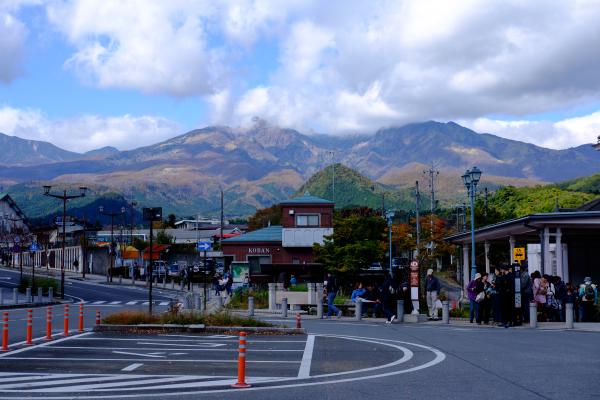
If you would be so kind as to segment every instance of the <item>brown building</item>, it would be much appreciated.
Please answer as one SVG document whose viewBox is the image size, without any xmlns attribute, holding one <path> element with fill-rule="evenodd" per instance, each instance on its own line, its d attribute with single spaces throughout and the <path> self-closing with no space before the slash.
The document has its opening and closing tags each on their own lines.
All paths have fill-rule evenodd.
<svg viewBox="0 0 600 400">
<path fill-rule="evenodd" d="M 306 194 L 305 195 L 282 202 L 282 225 L 271 226 L 244 234 L 239 236 L 223 240 L 222 244 L 224 258 L 234 265 L 247 264 L 252 279 L 256 282 L 260 278 L 270 281 L 285 274 L 295 274 L 308 278 L 312 276 L 320 276 L 323 271 L 322 265 L 314 263 L 312 247 L 315 243 L 323 243 L 324 237 L 333 234 L 333 217 L 334 203 L 330 201 Z"/>
</svg>

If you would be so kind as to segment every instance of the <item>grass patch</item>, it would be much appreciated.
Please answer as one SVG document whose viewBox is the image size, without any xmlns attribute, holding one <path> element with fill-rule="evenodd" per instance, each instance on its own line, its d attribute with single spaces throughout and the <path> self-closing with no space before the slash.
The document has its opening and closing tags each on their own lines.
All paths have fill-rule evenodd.
<svg viewBox="0 0 600 400">
<path fill-rule="evenodd" d="M 229 327 L 233 326 L 250 327 L 269 327 L 273 326 L 272 324 L 262 321 L 247 317 L 236 316 L 228 312 L 222 312 L 206 315 L 197 312 L 189 311 L 175 313 L 169 312 L 158 315 L 152 315 L 142 311 L 123 311 L 109 315 L 103 319 L 103 324 L 126 325 L 151 324 L 175 324 L 180 325 L 203 324 L 210 326 L 220 326 Z"/>
<path fill-rule="evenodd" d="M 308 292 L 308 287 L 306 283 L 302 283 L 294 286 L 290 285 L 288 288 L 288 291 L 293 292 Z"/>
<path fill-rule="evenodd" d="M 247 309 L 248 305 L 248 297 L 251 296 L 254 298 L 254 302 L 255 308 L 259 309 L 268 307 L 268 290 L 264 289 L 255 290 L 239 288 L 234 291 L 231 299 L 227 306 L 228 308 L 233 309 Z"/>
</svg>

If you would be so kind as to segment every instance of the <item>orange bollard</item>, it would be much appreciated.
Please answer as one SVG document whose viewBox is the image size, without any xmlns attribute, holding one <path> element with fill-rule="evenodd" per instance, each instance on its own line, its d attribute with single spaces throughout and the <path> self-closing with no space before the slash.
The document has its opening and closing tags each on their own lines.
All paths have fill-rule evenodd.
<svg viewBox="0 0 600 400">
<path fill-rule="evenodd" d="M 32 337 L 32 309 L 28 309 L 27 312 L 27 323 L 26 340 L 25 344 L 27 345 L 31 345 L 33 344 Z"/>
<path fill-rule="evenodd" d="M 8 329 L 9 313 L 4 311 L 3 316 L 3 322 L 2 343 L 2 349 L 1 349 L 3 352 L 8 351 Z"/>
<path fill-rule="evenodd" d="M 79 308 L 79 319 L 78 330 L 79 332 L 83 332 L 84 330 L 84 304 L 82 303 L 80 303 Z"/>
<path fill-rule="evenodd" d="M 96 325 L 100 325 L 101 321 L 101 315 L 99 310 L 97 310 L 96 313 Z"/>
<path fill-rule="evenodd" d="M 52 335 L 52 307 L 48 305 L 47 309 L 46 328 L 46 335 L 45 340 L 53 340 Z"/>
<path fill-rule="evenodd" d="M 246 336 L 247 336 L 245 332 L 240 332 L 239 343 L 238 366 L 238 380 L 236 384 L 231 385 L 232 388 L 248 388 L 252 386 L 245 382 L 245 366 L 246 362 L 245 358 L 246 354 Z"/>
<path fill-rule="evenodd" d="M 300 313 L 297 313 L 296 316 L 296 329 L 301 329 L 301 317 Z"/>
<path fill-rule="evenodd" d="M 69 308 L 68 304 L 65 304 L 64 307 L 64 329 L 63 336 L 68 336 L 69 334 Z"/>
</svg>

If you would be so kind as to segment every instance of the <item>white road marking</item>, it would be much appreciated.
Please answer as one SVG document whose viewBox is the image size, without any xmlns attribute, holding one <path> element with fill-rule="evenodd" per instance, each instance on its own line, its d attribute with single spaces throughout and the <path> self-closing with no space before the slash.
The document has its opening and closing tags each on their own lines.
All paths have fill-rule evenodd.
<svg viewBox="0 0 600 400">
<path fill-rule="evenodd" d="M 314 347 L 315 335 L 308 335 L 301 363 L 298 374 L 298 378 L 306 378 L 310 377 L 310 370 L 311 366 Z"/>
<path fill-rule="evenodd" d="M 127 305 L 133 305 L 137 303 L 136 301 L 130 301 L 125 304 Z"/>
<path fill-rule="evenodd" d="M 41 386 L 48 386 L 49 384 L 56 385 L 54 384 L 70 385 L 74 383 L 79 383 L 91 381 L 95 383 L 97 382 L 113 380 L 114 382 L 114 377 L 101 377 L 92 375 L 85 377 L 78 377 L 75 375 L 71 374 L 64 377 L 67 379 L 60 379 L 54 380 L 50 382 L 44 377 L 39 377 L 37 381 L 23 383 L 19 383 L 4 385 L 0 385 L 0 389 L 12 389 L 17 388 L 21 389 L 28 388 L 33 388 Z M 38 380 L 40 379 L 45 379 L 43 380 Z"/>
<path fill-rule="evenodd" d="M 168 301 L 164 301 L 162 302 L 161 302 L 157 305 L 162 306 L 166 306 L 170 304 Z"/>
<path fill-rule="evenodd" d="M 199 348 L 167 348 L 163 350 L 172 351 L 200 351 L 223 352 L 235 352 L 237 349 L 221 349 L 201 347 Z M 51 346 L 50 349 L 69 349 L 92 350 L 107 350 L 107 347 L 81 346 Z M 305 350 L 295 349 L 247 349 L 247 352 L 302 352 Z M 147 350 L 151 351 L 153 350 L 157 350 L 157 347 L 111 347 L 110 350 Z M 154 354 L 153 352 L 148 354 Z"/>
<path fill-rule="evenodd" d="M 171 343 L 151 342 L 139 342 L 136 344 L 143 345 L 169 346 L 190 347 L 203 347 L 208 348 L 221 347 L 226 346 L 226 344 L 220 343 L 207 343 L 185 344 Z"/>
<path fill-rule="evenodd" d="M 108 302 L 106 301 L 97 301 L 90 303 L 94 305 L 98 305 L 103 304 Z"/>
<path fill-rule="evenodd" d="M 132 371 L 138 368 L 143 365 L 145 365 L 142 363 L 133 363 L 126 367 L 121 370 L 121 371 L 125 371 L 127 372 Z"/>
<path fill-rule="evenodd" d="M 179 382 L 192 380 L 196 378 L 192 376 L 181 376 L 177 377 L 167 377 L 155 378 L 137 379 L 127 382 L 102 383 L 98 384 L 91 382 L 87 385 L 81 385 L 34 390 L 28 392 L 76 392 L 97 389 L 100 391 L 105 388 L 117 388 L 120 390 L 127 390 L 121 388 L 125 386 L 135 386 L 144 384 L 148 384 L 150 385 L 165 382 Z M 139 388 L 133 388 L 129 390 L 139 390 Z M 107 390 L 112 392 L 113 389 Z"/>
<path fill-rule="evenodd" d="M 113 301 L 109 303 L 111 305 L 120 304 L 123 302 L 121 301 Z"/>
<path fill-rule="evenodd" d="M 145 302 L 143 302 L 142 305 L 149 305 L 149 302 L 147 301 Z"/>
<path fill-rule="evenodd" d="M 400 350 L 405 354 L 402 358 L 394 362 L 381 366 L 352 371 L 346 371 L 337 373 L 315 376 L 311 378 L 339 376 L 346 374 L 360 374 L 366 371 L 394 366 L 409 360 L 408 353 L 413 354 L 407 348 L 393 344 L 398 343 L 417 347 L 431 352 L 436 356 L 432 361 L 403 370 L 396 370 L 370 375 L 353 376 L 341 379 L 310 381 L 304 380 L 298 383 L 300 379 L 296 377 L 265 378 L 247 379 L 251 383 L 272 380 L 276 380 L 283 383 L 270 386 L 262 386 L 246 389 L 246 391 L 273 390 L 352 382 L 399 375 L 417 371 L 434 366 L 445 360 L 445 354 L 435 348 L 415 343 L 386 339 L 376 339 L 364 337 L 333 335 L 315 335 L 351 340 L 361 341 L 393 347 Z M 211 377 L 207 376 L 203 379 L 210 379 L 221 378 L 221 381 L 200 382 L 197 376 L 195 382 L 162 385 L 139 388 L 123 388 L 124 391 L 154 390 L 184 388 L 199 388 L 200 390 L 184 392 L 188 395 L 208 393 L 200 388 L 218 385 L 227 385 L 235 380 L 231 377 Z M 168 393 L 136 393 L 128 394 L 122 393 L 117 396 L 109 395 L 86 396 L 86 398 L 120 399 L 131 398 L 163 398 L 183 394 L 174 390 Z M 44 396 L 44 400 L 64 400 L 73 398 L 62 396 Z M 231 393 L 231 388 L 210 390 L 210 393 Z M 97 389 L 91 392 L 110 392 L 116 389 Z M 43 393 L 49 390 L 43 389 L 27 391 Z M 0 397 L 0 399 L 14 400 L 14 397 Z M 57 388 L 51 388 L 55 394 L 61 391 Z M 138 377 L 148 379 L 148 376 L 141 375 Z M 9 390 L 5 392 L 20 392 L 13 390 Z M 227 360 L 218 360 L 218 362 L 227 362 Z M 159 361 L 157 360 L 139 360 L 143 361 Z"/>
<path fill-rule="evenodd" d="M 35 345 L 14 350 L 8 352 L 0 353 L 0 358 L 7 358 L 12 355 L 27 351 L 29 350 L 47 346 L 58 343 L 68 340 L 85 336 L 92 334 L 94 332 L 85 332 L 87 333 L 77 334 L 72 336 L 68 336 L 63 338 L 45 342 Z"/>
<path fill-rule="evenodd" d="M 138 353 L 119 351 L 114 351 L 113 349 L 113 353 L 118 354 L 129 355 L 146 357 L 157 358 L 165 358 L 165 356 L 163 355 L 156 355 L 150 354 Z"/>
<path fill-rule="evenodd" d="M 155 359 L 141 359 L 119 358 L 87 358 L 85 359 L 74 357 L 5 357 L 5 359 L 20 360 L 41 360 L 64 361 L 83 361 L 87 362 L 98 361 L 127 361 L 131 362 L 135 361 L 142 362 L 165 362 L 164 359 L 157 360 Z M 169 359 L 168 362 L 197 363 L 238 363 L 238 360 L 218 359 Z M 263 360 L 262 360 L 246 360 L 246 363 L 252 363 L 265 364 L 269 363 L 280 364 L 299 364 L 300 361 Z"/>
</svg>

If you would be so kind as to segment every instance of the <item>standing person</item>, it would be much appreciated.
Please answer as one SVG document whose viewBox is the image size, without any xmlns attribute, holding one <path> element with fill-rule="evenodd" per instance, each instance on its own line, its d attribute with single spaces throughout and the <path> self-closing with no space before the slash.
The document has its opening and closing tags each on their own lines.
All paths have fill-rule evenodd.
<svg viewBox="0 0 600 400">
<path fill-rule="evenodd" d="M 396 317 L 395 313 L 393 312 L 392 303 L 394 299 L 394 293 L 395 291 L 393 286 L 394 284 L 392 279 L 390 275 L 386 273 L 386 277 L 380 289 L 380 299 L 382 310 L 387 319 L 386 323 L 391 324 Z"/>
<path fill-rule="evenodd" d="M 493 290 L 491 283 L 489 281 L 489 275 L 485 272 L 482 276 L 482 282 L 484 286 L 485 297 L 480 303 L 480 308 L 481 320 L 484 324 L 488 325 L 489 324 L 491 308 L 491 293 Z"/>
<path fill-rule="evenodd" d="M 591 277 L 585 277 L 583 284 L 580 285 L 579 293 L 580 307 L 580 316 L 581 322 L 592 322 L 594 315 L 594 308 L 598 303 L 598 293 L 597 286 L 592 283 Z"/>
<path fill-rule="evenodd" d="M 498 289 L 500 295 L 502 324 L 505 328 L 514 325 L 514 307 L 515 285 L 514 276 L 510 266 L 504 265 L 502 268 L 503 276 L 502 274 L 501 284 Z"/>
<path fill-rule="evenodd" d="M 427 269 L 426 285 L 426 297 L 428 309 L 429 317 L 430 320 L 438 320 L 438 316 L 436 304 L 440 290 L 440 284 L 438 279 L 433 274 L 433 269 Z"/>
<path fill-rule="evenodd" d="M 521 278 L 521 294 L 522 298 L 521 305 L 522 320 L 526 323 L 529 323 L 529 304 L 533 299 L 533 283 L 531 277 L 528 272 L 528 266 L 525 262 L 522 267 Z"/>
<path fill-rule="evenodd" d="M 467 287 L 467 291 L 470 304 L 470 323 L 473 323 L 474 316 L 478 323 L 481 323 L 481 319 L 479 303 L 477 300 L 478 295 L 483 291 L 483 284 L 481 281 L 482 277 L 480 273 L 476 273 L 474 279 L 470 281 Z"/>
<path fill-rule="evenodd" d="M 565 306 L 562 308 L 566 310 L 566 304 L 570 303 L 573 304 L 573 316 L 575 322 L 579 322 L 579 299 L 578 292 L 571 283 L 566 283 L 566 293 L 564 298 L 564 302 Z"/>
<path fill-rule="evenodd" d="M 336 278 L 329 271 L 327 274 L 327 278 L 325 286 L 325 289 L 327 296 L 328 311 L 327 316 L 330 317 L 333 315 L 334 311 L 339 319 L 342 315 L 342 311 L 335 306 L 334 303 L 335 298 L 339 289 L 338 283 Z"/>
<path fill-rule="evenodd" d="M 494 269 L 494 273 L 488 279 L 491 285 L 489 292 L 491 298 L 491 302 L 494 322 L 497 326 L 501 325 L 501 316 L 500 295 L 498 291 L 498 287 L 501 283 L 502 278 L 501 273 L 500 267 L 496 266 Z"/>
<path fill-rule="evenodd" d="M 413 310 L 413 305 L 412 305 L 410 289 L 408 282 L 403 282 L 400 288 L 399 299 L 402 299 L 403 301 L 404 314 L 411 314 Z"/>
</svg>

